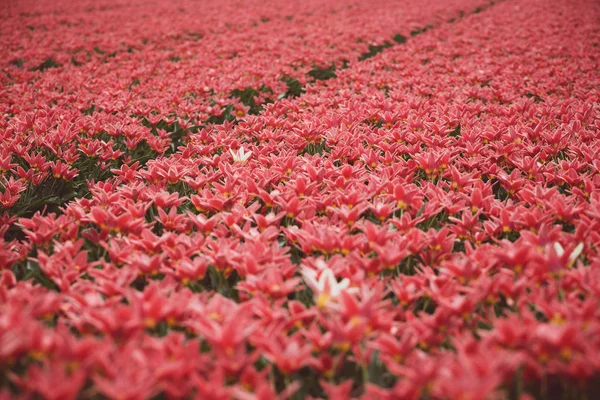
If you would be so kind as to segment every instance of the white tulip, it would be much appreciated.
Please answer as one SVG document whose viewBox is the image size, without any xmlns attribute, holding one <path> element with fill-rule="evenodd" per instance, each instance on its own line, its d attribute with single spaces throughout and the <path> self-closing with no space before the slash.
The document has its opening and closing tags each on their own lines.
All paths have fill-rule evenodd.
<svg viewBox="0 0 600 400">
<path fill-rule="evenodd" d="M 243 147 L 241 147 L 235 152 L 231 149 L 229 150 L 233 158 L 233 161 L 243 163 L 252 155 L 252 151 L 250 151 L 246 152 Z"/>
<path fill-rule="evenodd" d="M 355 288 L 350 288 L 350 279 L 345 278 L 338 282 L 332 270 L 328 268 L 322 270 L 317 280 L 317 272 L 308 268 L 303 268 L 302 275 L 307 285 L 313 290 L 316 300 L 317 307 L 322 308 L 331 303 L 335 303 L 342 292 L 352 293 L 358 290 Z"/>
</svg>

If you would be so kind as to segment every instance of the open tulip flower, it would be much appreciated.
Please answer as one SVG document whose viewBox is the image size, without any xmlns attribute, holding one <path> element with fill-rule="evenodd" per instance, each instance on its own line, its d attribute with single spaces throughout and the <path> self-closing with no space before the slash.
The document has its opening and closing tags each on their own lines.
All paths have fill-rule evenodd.
<svg viewBox="0 0 600 400">
<path fill-rule="evenodd" d="M 350 288 L 350 282 L 348 278 L 345 278 L 338 282 L 332 270 L 327 267 L 320 271 L 318 278 L 316 272 L 310 269 L 305 269 L 301 272 L 307 286 L 314 292 L 315 298 L 315 303 L 318 308 L 322 308 L 331 303 L 335 303 L 342 292 L 355 292 L 357 288 Z"/>
<path fill-rule="evenodd" d="M 600 2 L 593 0 L 306 0 L 302 1 L 134 0 L 0 1 L 0 398 L 95 399 L 199 398 L 231 400 L 306 399 L 596 399 L 600 382 Z"/>
<path fill-rule="evenodd" d="M 237 151 L 229 150 L 233 158 L 233 161 L 236 162 L 243 163 L 247 161 L 250 157 L 252 155 L 252 151 L 250 151 L 246 152 L 243 147 L 240 147 Z"/>
</svg>

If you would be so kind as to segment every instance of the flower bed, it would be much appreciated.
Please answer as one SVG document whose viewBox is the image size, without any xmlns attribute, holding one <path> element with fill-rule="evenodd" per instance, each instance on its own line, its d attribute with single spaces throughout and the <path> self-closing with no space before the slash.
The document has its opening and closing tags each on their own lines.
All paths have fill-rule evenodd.
<svg viewBox="0 0 600 400">
<path fill-rule="evenodd" d="M 13 35 L 1 36 L 3 57 L 0 135 L 0 234 L 0 381 L 7 398 L 17 393 L 58 399 L 78 397 L 118 398 L 183 397 L 253 399 L 289 398 L 456 399 L 585 397 L 598 388 L 600 265 L 600 101 L 598 4 L 590 0 L 540 2 L 513 0 L 493 3 L 378 1 L 377 7 L 343 0 L 328 2 L 223 4 L 219 2 L 139 3 L 94 2 L 8 5 L 15 18 L 1 22 Z"/>
</svg>

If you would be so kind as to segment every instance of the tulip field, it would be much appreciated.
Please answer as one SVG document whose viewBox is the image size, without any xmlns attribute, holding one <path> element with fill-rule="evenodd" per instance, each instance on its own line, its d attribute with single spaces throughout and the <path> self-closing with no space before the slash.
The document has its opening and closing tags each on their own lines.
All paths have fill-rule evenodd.
<svg viewBox="0 0 600 400">
<path fill-rule="evenodd" d="M 600 2 L 591 0 L 73 0 L 8 0 L 0 2 L 0 399 L 32 399 L 403 400 L 595 399 L 600 397 Z"/>
</svg>

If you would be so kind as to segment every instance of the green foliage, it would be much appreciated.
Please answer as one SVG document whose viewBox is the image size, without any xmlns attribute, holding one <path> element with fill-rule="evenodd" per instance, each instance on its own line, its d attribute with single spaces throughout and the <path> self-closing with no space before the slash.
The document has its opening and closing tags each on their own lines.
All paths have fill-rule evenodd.
<svg viewBox="0 0 600 400">
<path fill-rule="evenodd" d="M 450 134 L 449 132 L 449 136 L 453 137 L 457 137 L 461 136 L 461 126 L 460 122 Z"/>
<path fill-rule="evenodd" d="M 392 40 L 396 42 L 398 44 L 403 44 L 407 42 L 407 38 L 399 33 L 398 33 L 392 37 Z"/>
<path fill-rule="evenodd" d="M 12 65 L 20 69 L 23 65 L 25 60 L 22 58 L 17 58 L 10 61 L 9 60 L 9 65 Z"/>
<path fill-rule="evenodd" d="M 282 77 L 282 81 L 286 83 L 287 87 L 287 91 L 279 96 L 278 99 L 287 98 L 291 98 L 300 96 L 305 90 L 301 83 L 297 79 L 287 76 Z"/>
<path fill-rule="evenodd" d="M 421 34 L 424 33 L 434 27 L 431 25 L 427 25 L 422 28 L 417 28 L 410 32 L 410 35 L 413 37 Z"/>
<path fill-rule="evenodd" d="M 392 43 L 388 42 L 390 41 L 385 41 L 383 44 L 379 45 L 369 45 L 368 48 L 369 51 L 360 55 L 359 57 L 359 61 L 362 61 L 369 58 L 373 57 L 378 54 L 380 53 L 387 48 L 392 47 Z"/>
<path fill-rule="evenodd" d="M 36 67 L 32 68 L 31 71 L 40 71 L 42 72 L 52 68 L 56 68 L 61 66 L 63 66 L 51 57 L 48 57 L 46 60 Z"/>
<path fill-rule="evenodd" d="M 324 67 L 322 68 L 315 65 L 307 74 L 316 81 L 319 80 L 326 80 L 336 78 L 337 76 L 335 72 L 336 69 L 335 64 L 332 64 L 328 67 Z"/>
<path fill-rule="evenodd" d="M 129 91 L 130 90 L 134 87 L 140 85 L 141 82 L 140 82 L 139 78 L 134 78 L 128 87 Z"/>
<path fill-rule="evenodd" d="M 249 114 L 254 115 L 259 114 L 263 107 L 255 101 L 255 98 L 261 94 L 259 93 L 272 93 L 272 90 L 268 87 L 263 85 L 258 89 L 250 87 L 246 87 L 245 89 L 236 89 L 231 92 L 231 96 L 239 99 L 245 106 L 249 107 Z"/>
<path fill-rule="evenodd" d="M 525 94 L 525 97 L 529 98 L 533 98 L 535 103 L 538 104 L 536 103 L 544 102 L 544 100 L 540 97 L 539 96 L 534 94 L 530 92 L 529 92 Z"/>
<path fill-rule="evenodd" d="M 18 201 L 11 209 L 11 214 L 20 217 L 32 217 L 37 211 L 57 212 L 59 207 L 68 201 L 78 196 L 72 182 L 50 177 L 45 180 L 37 186 L 30 185 L 26 191 L 22 193 Z"/>
</svg>

